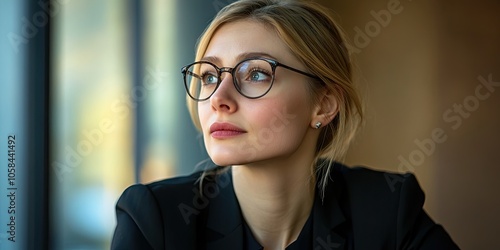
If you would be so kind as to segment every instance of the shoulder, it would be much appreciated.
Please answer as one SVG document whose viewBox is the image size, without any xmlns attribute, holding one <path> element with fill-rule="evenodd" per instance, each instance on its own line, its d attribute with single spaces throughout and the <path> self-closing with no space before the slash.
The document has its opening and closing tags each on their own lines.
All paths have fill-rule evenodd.
<svg viewBox="0 0 500 250">
<path fill-rule="evenodd" d="M 394 244 L 397 249 L 413 249 L 427 249 L 423 246 L 443 246 L 438 249 L 458 249 L 444 229 L 433 221 L 423 209 L 425 196 L 415 176 L 411 173 L 400 174 L 376 170 L 365 167 L 348 167 L 336 163 L 332 175 L 337 175 L 336 179 L 343 183 L 344 192 L 350 216 L 353 232 L 357 238 L 366 239 L 362 244 L 368 244 L 379 245 L 388 247 Z"/>
<path fill-rule="evenodd" d="M 417 180 L 413 174 L 409 173 L 402 174 L 386 172 L 363 167 L 348 167 L 341 165 L 335 167 L 336 172 L 343 180 L 345 188 L 345 194 L 348 198 L 350 210 L 352 217 L 353 223 L 362 223 L 366 226 L 380 229 L 381 226 L 391 227 L 403 222 L 410 223 L 416 219 L 423 210 L 425 196 Z"/>
<path fill-rule="evenodd" d="M 123 193 L 118 201 L 117 205 L 123 205 L 131 203 L 138 204 L 139 202 L 141 208 L 145 208 L 148 205 L 153 205 L 157 206 L 166 201 L 173 203 L 178 202 L 193 196 L 196 191 L 197 183 L 202 173 L 201 171 L 187 176 L 183 176 L 166 179 L 146 184 L 135 184 L 127 188 Z M 140 203 L 139 200 L 144 201 L 148 201 L 148 203 Z M 168 199 L 161 199 L 161 197 L 168 197 Z"/>
<path fill-rule="evenodd" d="M 144 210 L 159 210 L 158 217 L 148 215 L 149 218 L 167 219 L 163 217 L 168 217 L 170 225 L 185 224 L 189 226 L 192 222 L 186 219 L 182 220 L 183 216 L 171 216 L 174 215 L 182 215 L 184 213 L 192 214 L 193 213 L 198 214 L 203 208 L 199 205 L 200 201 L 203 196 L 199 190 L 200 179 L 203 174 L 203 170 L 189 175 L 176 177 L 154 182 L 147 184 L 136 184 L 129 187 L 124 191 L 117 204 L 117 208 L 121 207 L 125 207 L 129 208 L 135 206 L 144 212 Z M 203 182 L 204 186 L 211 182 L 210 178 L 205 177 Z"/>
<path fill-rule="evenodd" d="M 401 187 L 401 184 L 403 184 L 408 180 L 410 181 L 410 185 L 414 186 L 418 186 L 418 183 L 415 177 L 412 173 L 397 173 L 378 170 L 363 166 L 358 166 L 350 167 L 340 164 L 336 163 L 334 166 L 334 173 L 339 174 L 349 182 L 348 184 L 359 184 L 363 183 L 366 184 L 368 183 L 376 185 L 377 188 L 382 188 L 386 191 L 394 192 Z"/>
<path fill-rule="evenodd" d="M 203 171 L 196 172 L 190 175 L 172 178 L 147 184 L 138 184 L 131 186 L 124 191 L 117 203 L 116 210 L 117 223 L 111 249 L 198 249 L 201 243 L 193 239 L 201 237 L 207 218 L 209 206 L 215 203 L 216 197 L 223 197 L 219 193 L 230 190 L 231 179 L 225 168 L 217 167 L 216 169 L 208 170 L 204 176 Z M 200 181 L 203 181 L 203 188 L 200 189 Z"/>
<path fill-rule="evenodd" d="M 380 229 L 381 226 L 391 227 L 404 220 L 409 223 L 417 217 L 423 211 L 423 207 L 425 196 L 417 180 L 413 174 L 409 173 L 402 174 L 386 172 L 363 167 L 347 167 L 336 163 L 333 174 L 335 179 L 343 181 L 345 195 L 349 203 L 350 212 L 352 216 L 353 223 L 362 223 L 366 226 Z"/>
<path fill-rule="evenodd" d="M 161 249 L 165 248 L 165 237 L 179 237 L 180 241 L 170 241 L 173 242 L 182 242 L 187 235 L 192 235 L 196 228 L 195 223 L 190 223 L 186 222 L 184 217 L 180 216 L 171 216 L 175 214 L 181 214 L 183 204 L 191 204 L 197 193 L 197 181 L 203 172 L 197 172 L 187 176 L 177 177 L 147 184 L 136 184 L 129 187 L 123 192 L 116 205 L 116 210 L 117 224 L 113 238 L 112 249 Z M 168 246 L 174 248 L 182 246 Z"/>
<path fill-rule="evenodd" d="M 423 210 L 423 205 L 425 200 L 425 196 L 415 176 L 411 173 L 400 174 L 376 170 L 365 167 L 347 167 L 336 163 L 333 174 L 333 180 L 338 179 L 343 183 L 345 195 L 349 201 L 350 212 L 353 214 L 353 222 L 362 221 L 373 221 L 373 228 L 380 228 L 381 219 L 387 227 L 391 224 L 402 223 L 397 220 L 403 220 L 407 223 L 412 223 Z"/>
<path fill-rule="evenodd" d="M 186 194 L 191 194 L 196 191 L 197 185 L 203 172 L 199 171 L 189 175 L 176 177 L 162 180 L 147 184 L 148 189 L 156 196 L 160 195 L 162 196 L 167 195 L 175 200 L 185 199 L 188 196 L 193 196 Z"/>
<path fill-rule="evenodd" d="M 366 198 L 370 201 L 376 201 L 381 199 L 387 201 L 387 199 L 396 201 L 411 195 L 411 200 L 416 206 L 423 205 L 425 197 L 423 192 L 414 174 L 410 173 L 395 173 L 376 170 L 360 166 L 352 167 L 348 167 L 337 163 L 334 167 L 333 175 L 339 175 L 345 183 L 347 190 L 350 194 L 355 195 L 353 198 Z M 388 204 L 384 202 L 383 204 Z"/>
</svg>

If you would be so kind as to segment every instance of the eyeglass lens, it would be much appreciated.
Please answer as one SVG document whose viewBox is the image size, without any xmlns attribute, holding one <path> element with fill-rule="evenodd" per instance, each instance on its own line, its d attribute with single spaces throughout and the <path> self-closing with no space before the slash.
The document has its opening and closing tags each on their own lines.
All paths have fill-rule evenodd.
<svg viewBox="0 0 500 250">
<path fill-rule="evenodd" d="M 205 62 L 201 62 L 193 64 L 186 69 L 185 78 L 186 86 L 190 96 L 198 100 L 203 100 L 209 98 L 216 90 L 222 80 L 219 73 L 225 72 L 233 73 L 233 77 L 234 85 L 238 91 L 243 95 L 250 98 L 257 98 L 267 93 L 271 87 L 273 82 L 273 67 L 269 62 L 259 59 L 241 61 L 231 72 L 225 68 L 220 72 L 214 65 Z M 225 77 L 229 77 L 227 74 Z"/>
</svg>

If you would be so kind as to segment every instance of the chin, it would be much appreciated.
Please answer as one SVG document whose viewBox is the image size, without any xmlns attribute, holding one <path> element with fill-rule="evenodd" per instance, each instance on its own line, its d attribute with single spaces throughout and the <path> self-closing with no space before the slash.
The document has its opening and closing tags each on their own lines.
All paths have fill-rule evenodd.
<svg viewBox="0 0 500 250">
<path fill-rule="evenodd" d="M 256 152 L 243 147 L 239 147 L 233 144 L 231 145 L 210 145 L 207 149 L 208 154 L 214 163 L 220 166 L 224 166 L 239 165 L 255 161 L 256 156 Z"/>
<path fill-rule="evenodd" d="M 214 153 L 214 150 L 208 151 L 209 156 L 214 163 L 219 166 L 227 166 L 234 165 L 235 163 L 235 159 L 233 159 L 238 157 L 233 153 L 227 152 L 222 152 L 218 150 L 217 149 Z"/>
<path fill-rule="evenodd" d="M 222 157 L 216 157 L 218 156 L 212 157 L 211 155 L 211 160 L 218 166 L 230 166 L 240 164 L 236 161 L 234 161 L 231 159 L 226 158 Z"/>
<path fill-rule="evenodd" d="M 216 152 L 218 153 L 211 152 L 213 153 L 209 153 L 209 155 L 211 159 L 216 165 L 221 166 L 243 165 L 253 161 L 254 160 L 250 160 L 254 157 L 250 157 L 246 154 L 241 154 L 233 152 Z"/>
</svg>

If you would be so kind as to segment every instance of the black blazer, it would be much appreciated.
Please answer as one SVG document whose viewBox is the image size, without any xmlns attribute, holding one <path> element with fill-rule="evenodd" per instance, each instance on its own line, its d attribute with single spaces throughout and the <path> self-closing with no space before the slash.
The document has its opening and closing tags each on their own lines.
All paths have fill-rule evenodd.
<svg viewBox="0 0 500 250">
<path fill-rule="evenodd" d="M 433 222 L 422 208 L 424 201 L 424 195 L 413 174 L 391 174 L 359 167 L 350 168 L 335 163 L 323 202 L 317 192 L 313 209 L 313 241 L 310 249 L 318 250 L 325 249 L 459 249 L 442 227 Z M 203 182 L 203 197 L 199 195 L 199 184 L 197 180 L 202 172 L 195 173 L 189 176 L 169 179 L 146 185 L 139 184 L 129 187 L 121 196 L 116 206 L 117 224 L 112 243 L 111 249 L 162 249 L 187 250 L 196 249 L 219 250 L 234 250 L 243 249 L 244 239 L 242 217 L 238 202 L 233 189 L 231 172 L 227 171 L 215 178 Z"/>
</svg>

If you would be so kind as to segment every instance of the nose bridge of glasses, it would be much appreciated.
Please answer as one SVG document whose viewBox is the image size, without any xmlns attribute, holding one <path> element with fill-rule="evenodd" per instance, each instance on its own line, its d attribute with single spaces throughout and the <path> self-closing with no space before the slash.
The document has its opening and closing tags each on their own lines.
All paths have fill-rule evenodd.
<svg viewBox="0 0 500 250">
<path fill-rule="evenodd" d="M 230 79 L 233 80 L 234 74 L 233 76 L 234 68 L 228 67 L 221 67 L 223 68 L 219 68 L 218 70 L 220 82 L 222 82 L 224 79 L 224 77 L 222 77 L 223 73 L 229 73 L 227 74 L 231 75 Z"/>
<path fill-rule="evenodd" d="M 223 67 L 219 69 L 219 74 L 222 75 L 222 73 L 226 72 L 232 74 L 234 68 L 228 67 Z"/>
</svg>

